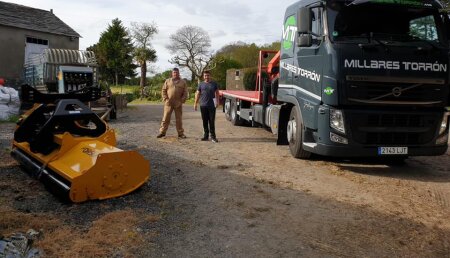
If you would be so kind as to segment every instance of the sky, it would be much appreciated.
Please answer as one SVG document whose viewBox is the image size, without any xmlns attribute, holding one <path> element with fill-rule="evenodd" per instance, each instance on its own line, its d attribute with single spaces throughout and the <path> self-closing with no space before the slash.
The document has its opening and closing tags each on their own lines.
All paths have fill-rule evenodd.
<svg viewBox="0 0 450 258">
<path fill-rule="evenodd" d="M 137 0 L 78 0 L 74 1 L 58 0 L 5 0 L 9 2 L 45 10 L 53 9 L 54 14 L 81 35 L 80 42 L 80 49 L 83 50 L 98 42 L 101 33 L 106 30 L 108 26 L 114 18 L 119 18 L 125 27 L 130 27 L 130 22 L 149 23 L 155 22 L 159 31 L 152 40 L 153 47 L 157 50 L 158 61 L 153 65 L 154 72 L 161 72 L 174 67 L 168 61 L 172 56 L 165 47 L 168 43 L 169 36 L 185 25 L 191 25 L 200 27 L 207 31 L 211 39 L 211 50 L 216 51 L 230 43 L 240 41 L 247 43 L 265 44 L 280 40 L 285 9 L 297 0 L 279 0 L 275 1 L 247 0 L 236 1 L 230 0 Z"/>
</svg>

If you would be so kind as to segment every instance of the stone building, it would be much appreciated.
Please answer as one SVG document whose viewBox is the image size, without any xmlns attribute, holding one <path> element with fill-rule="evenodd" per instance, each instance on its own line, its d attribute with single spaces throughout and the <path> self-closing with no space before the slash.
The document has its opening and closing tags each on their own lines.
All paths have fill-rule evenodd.
<svg viewBox="0 0 450 258">
<path fill-rule="evenodd" d="M 239 69 L 229 69 L 227 70 L 226 83 L 226 90 L 245 90 L 244 84 L 244 80 L 245 72 L 252 69 L 250 68 L 243 68 Z"/>
<path fill-rule="evenodd" d="M 32 56 L 42 53 L 43 49 L 50 48 L 72 49 L 79 50 L 79 41 L 80 35 L 55 15 L 52 10 L 48 11 L 11 3 L 0 1 L 0 77 L 5 78 L 7 86 L 17 86 L 22 81 L 22 70 L 25 62 Z"/>
</svg>

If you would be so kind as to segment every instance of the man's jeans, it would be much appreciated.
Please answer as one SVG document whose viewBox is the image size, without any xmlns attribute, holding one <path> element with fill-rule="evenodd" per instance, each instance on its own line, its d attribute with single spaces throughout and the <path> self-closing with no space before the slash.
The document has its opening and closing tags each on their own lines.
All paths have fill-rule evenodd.
<svg viewBox="0 0 450 258">
<path fill-rule="evenodd" d="M 212 139 L 216 138 L 215 129 L 215 124 L 216 108 L 214 107 L 206 107 L 208 106 L 202 107 L 201 105 L 200 109 L 203 122 L 204 133 L 204 137 L 207 138 L 210 133 Z"/>
</svg>

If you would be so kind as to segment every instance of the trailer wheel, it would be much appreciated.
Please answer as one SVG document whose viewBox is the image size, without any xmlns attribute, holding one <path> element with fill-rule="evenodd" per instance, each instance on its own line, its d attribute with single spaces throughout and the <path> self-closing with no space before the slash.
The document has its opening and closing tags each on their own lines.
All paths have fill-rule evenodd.
<svg viewBox="0 0 450 258">
<path fill-rule="evenodd" d="M 232 100 L 231 103 L 231 108 L 230 112 L 231 122 L 233 125 L 238 126 L 242 124 L 241 120 L 238 114 L 237 113 L 237 102 L 236 100 Z"/>
<path fill-rule="evenodd" d="M 231 101 L 230 99 L 226 99 L 224 105 L 224 109 L 225 117 L 227 121 L 231 121 Z"/>
<path fill-rule="evenodd" d="M 287 128 L 287 136 L 289 144 L 290 151 L 292 155 L 296 158 L 304 159 L 308 159 L 310 157 L 311 153 L 303 149 L 303 125 L 302 118 L 297 108 L 298 107 L 293 107 L 291 111 L 289 120 Z"/>
</svg>

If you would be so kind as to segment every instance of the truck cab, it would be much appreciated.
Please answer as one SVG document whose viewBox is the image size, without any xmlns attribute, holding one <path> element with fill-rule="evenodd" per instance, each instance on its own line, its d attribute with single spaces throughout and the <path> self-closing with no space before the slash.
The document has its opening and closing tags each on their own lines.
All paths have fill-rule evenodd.
<svg viewBox="0 0 450 258">
<path fill-rule="evenodd" d="M 389 0 L 321 1 L 305 0 L 288 7 L 285 16 L 282 36 L 279 85 L 277 99 L 284 112 L 290 112 L 285 134 L 295 157 L 308 157 L 310 153 L 334 156 L 396 156 L 403 157 L 419 155 L 439 155 L 446 152 L 448 137 L 448 125 L 446 109 L 449 93 L 449 67 L 448 15 L 439 12 L 441 5 L 435 1 L 393 1 Z"/>
<path fill-rule="evenodd" d="M 261 51 L 259 61 L 258 80 L 254 91 L 226 91 L 220 92 L 225 98 L 224 112 L 234 125 L 245 121 L 268 128 L 279 137 L 276 143 L 289 145 L 292 156 L 307 159 L 313 153 L 326 156 L 349 157 L 386 157 L 401 161 L 409 156 L 440 155 L 446 153 L 448 138 L 448 121 L 446 108 L 449 104 L 449 18 L 447 13 L 441 11 L 442 7 L 438 1 L 394 0 L 301 0 L 286 8 L 282 29 L 281 51 L 273 57 L 268 66 L 263 65 L 263 59 L 271 51 Z M 269 82 L 262 75 L 264 71 L 269 74 Z M 278 64 L 278 69 L 265 69 Z"/>
</svg>

